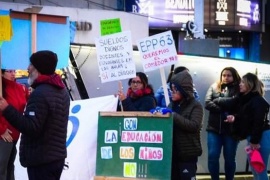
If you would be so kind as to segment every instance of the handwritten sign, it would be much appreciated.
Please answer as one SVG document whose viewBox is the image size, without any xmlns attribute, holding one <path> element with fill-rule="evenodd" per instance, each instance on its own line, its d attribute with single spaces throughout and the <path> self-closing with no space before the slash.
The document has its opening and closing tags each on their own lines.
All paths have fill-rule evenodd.
<svg viewBox="0 0 270 180">
<path fill-rule="evenodd" d="M 172 137 L 172 130 L 173 123 L 172 116 L 168 114 L 164 116 L 154 116 L 150 113 L 145 115 L 141 114 L 134 115 L 133 112 L 100 112 L 98 123 L 96 171 L 96 176 L 105 176 L 129 178 L 160 179 L 170 179 L 171 173 Z"/>
<path fill-rule="evenodd" d="M 121 30 L 121 26 L 120 19 L 118 18 L 114 19 L 102 20 L 100 22 L 101 31 L 101 34 L 102 36 L 116 33 L 123 31 Z"/>
<path fill-rule="evenodd" d="M 0 18 L 0 41 L 9 41 L 11 40 L 12 32 L 11 24 L 11 20 L 9 15 L 1 15 Z"/>
<path fill-rule="evenodd" d="M 259 69 L 258 76 L 258 77 L 262 82 L 264 85 L 264 89 L 265 91 L 269 91 L 270 89 L 270 75 L 269 70 L 265 69 L 266 70 Z"/>
<path fill-rule="evenodd" d="M 137 44 L 140 54 L 143 66 L 144 72 L 146 72 L 150 71 L 174 64 L 177 62 L 177 55 L 175 47 L 175 44 L 172 36 L 171 31 L 165 31 L 167 32 L 160 33 L 143 39 L 138 41 Z"/>
<path fill-rule="evenodd" d="M 132 48 L 131 35 L 130 31 L 125 31 L 127 32 L 118 33 L 110 35 L 99 37 L 101 38 L 96 38 L 95 42 L 97 49 L 97 57 L 100 75 L 102 83 L 106 82 L 136 77 L 136 73 L 135 64 L 132 57 Z"/>
</svg>

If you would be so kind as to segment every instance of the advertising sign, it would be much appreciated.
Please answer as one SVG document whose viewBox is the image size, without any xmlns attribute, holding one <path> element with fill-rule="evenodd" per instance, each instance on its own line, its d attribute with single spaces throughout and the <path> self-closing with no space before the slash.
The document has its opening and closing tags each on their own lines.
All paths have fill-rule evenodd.
<svg viewBox="0 0 270 180">
<path fill-rule="evenodd" d="M 259 0 L 237 0 L 236 7 L 235 24 L 236 28 L 242 29 L 244 30 L 248 30 L 261 31 L 262 18 L 262 8 L 261 4 Z"/>
<path fill-rule="evenodd" d="M 262 0 L 204 0 L 204 24 L 205 28 L 209 29 L 220 30 L 220 29 L 239 30 L 262 31 Z M 174 29 L 181 29 L 183 25 L 189 21 L 194 21 L 195 13 L 201 13 L 195 10 L 195 4 L 196 0 L 130 0 L 126 2 L 126 11 L 134 13 L 138 13 L 149 17 L 149 27 L 155 29 L 153 28 Z"/>
<path fill-rule="evenodd" d="M 176 0 L 174 1 L 170 0 L 128 0 L 130 1 L 126 1 L 126 11 L 145 15 L 149 17 L 149 27 L 152 28 L 162 28 L 166 27 L 175 28 L 181 29 L 183 23 L 194 20 L 194 0 Z"/>
</svg>

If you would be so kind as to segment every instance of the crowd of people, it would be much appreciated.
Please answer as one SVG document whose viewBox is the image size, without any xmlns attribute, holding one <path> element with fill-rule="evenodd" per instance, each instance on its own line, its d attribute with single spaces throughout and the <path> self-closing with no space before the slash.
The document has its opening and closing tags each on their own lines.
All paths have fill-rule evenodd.
<svg viewBox="0 0 270 180">
<path fill-rule="evenodd" d="M 201 133 L 204 115 L 203 106 L 209 113 L 206 130 L 207 132 L 207 145 L 208 169 L 212 180 L 220 180 L 220 158 L 221 152 L 223 152 L 225 176 L 226 180 L 233 180 L 235 176 L 236 166 L 236 152 L 240 141 L 246 139 L 248 146 L 259 151 L 266 166 L 264 172 L 257 172 L 251 165 L 251 169 L 256 180 L 263 179 L 267 179 L 267 167 L 270 151 L 269 139 L 270 130 L 269 121 L 267 118 L 269 110 L 269 104 L 263 97 L 264 93 L 263 84 L 254 73 L 247 73 L 241 78 L 236 69 L 232 67 L 226 67 L 222 70 L 218 81 L 213 83 L 208 89 L 205 98 L 204 104 L 200 100 L 188 68 L 181 66 L 171 71 L 167 80 L 167 91 L 162 86 L 156 91 L 155 95 L 152 87 L 148 82 L 147 76 L 143 72 L 138 72 L 135 78 L 130 79 L 128 83 L 129 87 L 128 91 L 126 95 L 121 91 L 118 92 L 119 102 L 119 106 L 122 105 L 125 111 L 148 111 L 152 108 L 158 107 L 171 109 L 173 118 L 173 146 L 171 179 L 174 180 L 196 178 L 198 157 L 202 154 L 201 139 Z M 165 95 L 166 91 L 168 94 L 170 102 L 166 104 Z"/>
<path fill-rule="evenodd" d="M 205 96 L 205 102 L 201 102 L 188 69 L 181 65 L 170 72 L 167 82 L 167 91 L 160 87 L 155 94 L 146 74 L 142 72 L 137 72 L 134 78 L 129 79 L 127 93 L 119 89 L 116 95 L 119 99 L 117 111 L 149 111 L 157 107 L 170 109 L 173 118 L 172 163 L 171 180 L 177 180 L 196 179 L 198 157 L 203 153 L 207 153 L 208 161 L 208 169 L 212 180 L 220 180 L 220 156 L 223 151 L 225 176 L 227 180 L 234 180 L 236 168 L 236 154 L 239 141 L 246 140 L 250 149 L 259 151 L 266 167 L 263 172 L 257 172 L 255 168 L 250 166 L 255 180 L 268 179 L 267 168 L 270 152 L 270 127 L 268 118 L 269 104 L 264 97 L 263 83 L 259 80 L 256 74 L 248 73 L 241 77 L 234 67 L 226 67 L 221 71 L 219 79 L 209 87 Z M 21 165 L 27 168 L 29 180 L 44 179 L 60 179 L 67 153 L 66 146 L 66 140 L 70 100 L 69 95 L 60 77 L 55 72 L 58 59 L 56 54 L 51 51 L 39 51 L 31 55 L 28 69 L 29 75 L 28 82 L 33 90 L 30 95 L 26 87 L 16 82 L 15 77 L 15 70 L 9 69 L 2 69 L 2 94 L 0 98 L 0 179 L 7 180 L 14 180 L 14 163 L 17 152 L 16 145 L 21 133 L 20 149 L 19 157 Z M 201 134 L 204 116 L 204 109 L 209 112 L 206 130 L 207 134 L 207 152 L 202 150 Z M 167 104 L 163 93 L 168 93 L 169 99 Z"/>
</svg>

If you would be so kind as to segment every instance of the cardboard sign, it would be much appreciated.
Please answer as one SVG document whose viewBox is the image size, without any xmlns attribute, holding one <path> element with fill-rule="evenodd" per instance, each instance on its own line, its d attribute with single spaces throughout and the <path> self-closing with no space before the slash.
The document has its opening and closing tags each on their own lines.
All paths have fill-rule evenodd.
<svg viewBox="0 0 270 180">
<path fill-rule="evenodd" d="M 96 164 L 96 176 L 107 176 L 123 178 L 163 179 L 170 179 L 171 173 L 172 143 L 172 130 L 173 123 L 172 116 L 168 114 L 164 115 L 154 115 L 148 112 L 100 112 L 98 123 L 98 132 Z"/>
<path fill-rule="evenodd" d="M 130 78 L 132 78 L 136 76 L 135 64 L 132 57 L 132 48 L 131 35 L 130 31 L 125 31 L 127 32 L 118 33 L 97 38 L 95 42 L 97 50 L 97 57 L 100 75 L 101 81 L 102 83 L 112 81 L 120 80 Z"/>
<path fill-rule="evenodd" d="M 121 30 L 121 26 L 120 19 L 118 18 L 115 19 L 101 20 L 100 23 L 101 28 L 100 31 L 101 29 L 101 34 L 102 36 L 116 33 L 123 31 Z"/>
<path fill-rule="evenodd" d="M 176 63 L 178 59 L 177 58 L 177 54 L 173 37 L 171 31 L 165 31 L 167 32 L 160 33 L 143 39 L 138 41 L 137 44 L 138 48 L 140 52 L 141 59 L 143 66 L 144 72 L 146 72 L 161 68 L 162 67 L 169 66 Z"/>
</svg>

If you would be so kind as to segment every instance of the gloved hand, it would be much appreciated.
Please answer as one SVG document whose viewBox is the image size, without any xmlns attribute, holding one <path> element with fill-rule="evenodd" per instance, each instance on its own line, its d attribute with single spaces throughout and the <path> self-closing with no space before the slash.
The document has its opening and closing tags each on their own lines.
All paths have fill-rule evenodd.
<svg viewBox="0 0 270 180">
<path fill-rule="evenodd" d="M 150 112 L 153 114 L 161 113 L 163 115 L 168 113 L 172 113 L 172 110 L 168 108 L 166 108 L 156 107 L 155 109 L 151 109 Z"/>
</svg>

